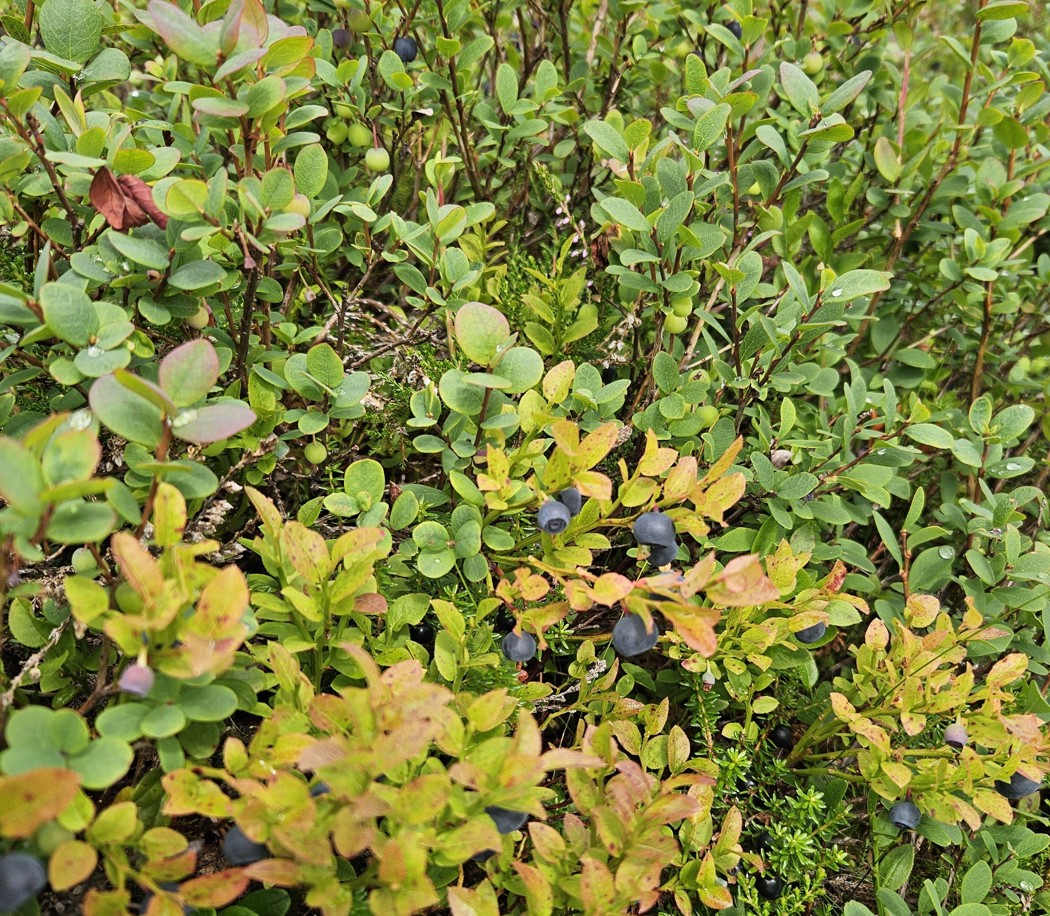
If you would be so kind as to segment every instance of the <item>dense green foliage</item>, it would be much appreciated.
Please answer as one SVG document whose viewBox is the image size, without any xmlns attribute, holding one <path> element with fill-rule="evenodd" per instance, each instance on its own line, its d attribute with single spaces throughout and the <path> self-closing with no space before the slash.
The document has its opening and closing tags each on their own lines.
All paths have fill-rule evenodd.
<svg viewBox="0 0 1050 916">
<path fill-rule="evenodd" d="M 1050 764 L 1050 503 L 1050 245 L 1050 17 L 1022 0 L 698 0 L 113 0 L 10 0 L 0 8 L 0 737 L 0 911 L 295 916 L 681 913 L 970 916 L 1050 912 L 1048 835 L 1038 792 Z"/>
</svg>

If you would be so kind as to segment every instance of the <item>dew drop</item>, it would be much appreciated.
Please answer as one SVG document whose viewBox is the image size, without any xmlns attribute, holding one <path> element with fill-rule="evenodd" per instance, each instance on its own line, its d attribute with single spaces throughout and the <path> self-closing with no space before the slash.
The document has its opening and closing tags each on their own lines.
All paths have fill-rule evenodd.
<svg viewBox="0 0 1050 916">
<path fill-rule="evenodd" d="M 88 347 L 86 352 L 88 357 L 95 359 L 100 357 L 104 351 L 99 347 L 95 345 L 92 345 Z"/>
<path fill-rule="evenodd" d="M 955 555 L 955 551 L 952 547 L 948 546 L 943 547 L 939 548 L 938 553 L 941 558 L 946 559 L 952 559 Z"/>
<path fill-rule="evenodd" d="M 189 409 L 180 412 L 172 421 L 171 424 L 173 428 L 179 428 L 188 424 L 197 419 L 198 411 L 194 409 Z"/>
<path fill-rule="evenodd" d="M 92 415 L 90 411 L 86 410 L 80 410 L 73 413 L 69 420 L 69 425 L 73 430 L 80 431 L 89 428 L 92 422 Z"/>
<path fill-rule="evenodd" d="M 836 297 L 841 297 L 842 293 L 841 287 L 832 291 L 832 296 L 838 298 Z"/>
<path fill-rule="evenodd" d="M 1018 463 L 1014 462 L 1008 462 L 1005 467 L 1007 471 L 1015 472 L 1021 470 L 1022 466 Z"/>
<path fill-rule="evenodd" d="M 882 455 L 886 454 L 887 450 L 884 448 L 880 448 L 876 450 L 876 455 Z"/>
</svg>

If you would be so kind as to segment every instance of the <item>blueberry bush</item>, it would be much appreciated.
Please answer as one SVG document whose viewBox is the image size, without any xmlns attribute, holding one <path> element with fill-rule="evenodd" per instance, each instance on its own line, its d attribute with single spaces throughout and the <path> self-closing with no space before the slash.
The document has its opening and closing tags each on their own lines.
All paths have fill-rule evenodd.
<svg viewBox="0 0 1050 916">
<path fill-rule="evenodd" d="M 1050 911 L 1050 813 L 1040 797 L 1050 765 L 1050 240 L 1050 12 L 1025 0 L 500 0 L 6 0 L 0 17 L 0 913 L 174 916 L 692 914 L 743 916 L 1003 916 Z"/>
</svg>

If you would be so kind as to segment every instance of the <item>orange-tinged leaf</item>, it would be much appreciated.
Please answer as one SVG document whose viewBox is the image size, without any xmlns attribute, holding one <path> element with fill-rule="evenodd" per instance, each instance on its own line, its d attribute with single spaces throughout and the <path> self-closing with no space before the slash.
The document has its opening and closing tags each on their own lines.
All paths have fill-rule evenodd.
<svg viewBox="0 0 1050 916">
<path fill-rule="evenodd" d="M 742 437 L 738 437 L 709 469 L 703 480 L 706 485 L 722 477 L 733 464 L 743 445 L 743 441 Z"/>
<path fill-rule="evenodd" d="M 779 591 L 766 576 L 756 555 L 748 555 L 735 558 L 728 563 L 723 571 L 707 589 L 708 598 L 714 603 L 732 607 L 742 607 L 760 605 L 777 600 L 780 596 Z"/>
<path fill-rule="evenodd" d="M 537 916 L 550 916 L 553 910 L 553 893 L 549 882 L 543 872 L 537 868 L 515 860 L 512 864 L 522 881 L 528 913 Z"/>
<path fill-rule="evenodd" d="M 127 532 L 117 532 L 111 539 L 111 547 L 122 574 L 137 594 L 145 598 L 159 594 L 164 586 L 164 577 L 157 562 L 135 537 Z"/>
<path fill-rule="evenodd" d="M 585 437 L 576 450 L 574 464 L 581 469 L 588 469 L 593 467 L 606 457 L 615 444 L 619 429 L 619 424 L 610 422 L 599 427 Z"/>
<path fill-rule="evenodd" d="M 607 573 L 598 577 L 591 588 L 594 601 L 604 606 L 612 606 L 623 600 L 633 589 L 633 582 L 626 577 L 617 573 Z"/>
<path fill-rule="evenodd" d="M 612 482 L 609 477 L 599 472 L 588 470 L 577 472 L 574 478 L 575 485 L 584 497 L 594 498 L 603 501 L 609 501 L 612 497 Z"/>
<path fill-rule="evenodd" d="M 53 820 L 73 802 L 77 794 L 80 778 L 72 771 L 60 768 L 39 768 L 16 776 L 0 777 L 0 835 L 6 838 L 17 839 L 28 837 L 45 823 Z"/>
<path fill-rule="evenodd" d="M 1028 668 L 1028 657 L 1022 653 L 1012 653 L 995 663 L 986 677 L 986 683 L 993 687 L 1001 687 L 1014 682 L 1024 675 Z"/>
<path fill-rule="evenodd" d="M 722 523 L 726 512 L 740 500 L 745 492 L 746 482 L 743 474 L 733 474 L 721 478 L 713 483 L 700 495 L 691 497 L 700 513 L 713 520 Z"/>
<path fill-rule="evenodd" d="M 240 870 L 247 877 L 267 885 L 286 887 L 293 887 L 301 881 L 301 872 L 299 866 L 291 860 L 271 858 L 254 863 Z"/>
<path fill-rule="evenodd" d="M 197 776 L 188 769 L 171 771 L 163 777 L 162 782 L 166 795 L 162 811 L 169 816 L 201 814 L 211 817 L 219 818 L 229 816 L 230 799 L 213 783 Z"/>
<path fill-rule="evenodd" d="M 714 628 L 721 616 L 717 609 L 690 605 L 676 605 L 665 601 L 660 608 L 662 613 L 673 625 L 677 633 L 688 646 L 706 657 L 712 656 L 717 648 L 717 639 Z"/>
<path fill-rule="evenodd" d="M 180 886 L 180 894 L 189 905 L 199 907 L 219 907 L 229 904 L 242 895 L 249 885 L 250 879 L 245 870 L 233 868 L 187 881 Z"/>
<path fill-rule="evenodd" d="M 911 595 L 908 599 L 904 610 L 905 618 L 911 626 L 922 628 L 926 627 L 933 623 L 940 610 L 940 603 L 936 597 L 929 595 Z"/>
<path fill-rule="evenodd" d="M 663 490 L 665 498 L 672 501 L 679 501 L 694 489 L 697 481 L 698 469 L 697 459 L 693 456 L 688 456 L 680 459 L 668 475 L 664 482 Z"/>
<path fill-rule="evenodd" d="M 559 449 L 569 458 L 573 458 L 579 445 L 579 430 L 576 424 L 568 420 L 560 420 L 550 425 L 550 432 Z"/>
<path fill-rule="evenodd" d="M 126 916 L 131 903 L 130 893 L 126 890 L 101 891 L 91 888 L 85 896 L 82 905 L 83 916 Z"/>
<path fill-rule="evenodd" d="M 82 883 L 93 873 L 98 861 L 98 856 L 94 848 L 87 843 L 77 840 L 70 840 L 60 844 L 53 852 L 48 863 L 49 883 L 54 890 L 61 892 Z"/>
<path fill-rule="evenodd" d="M 651 477 L 659 476 L 671 468 L 678 456 L 677 450 L 672 448 L 660 447 L 655 432 L 651 429 L 647 430 L 645 451 L 637 466 L 638 473 Z"/>
</svg>

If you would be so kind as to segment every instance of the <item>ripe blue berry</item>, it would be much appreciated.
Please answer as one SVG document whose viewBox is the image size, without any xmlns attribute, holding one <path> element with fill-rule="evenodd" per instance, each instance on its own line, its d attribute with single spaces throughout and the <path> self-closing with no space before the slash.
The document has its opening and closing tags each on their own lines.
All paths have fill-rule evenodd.
<svg viewBox="0 0 1050 916">
<path fill-rule="evenodd" d="M 794 634 L 796 638 L 800 643 L 807 644 L 812 644 L 823 638 L 827 629 L 826 624 L 822 622 L 821 621 Z"/>
<path fill-rule="evenodd" d="M 672 543 L 656 546 L 651 549 L 647 562 L 654 567 L 662 567 L 672 563 L 677 555 L 678 548 L 678 544 L 672 541 Z"/>
<path fill-rule="evenodd" d="M 236 866 L 245 866 L 269 857 L 269 851 L 265 845 L 250 840 L 239 827 L 235 826 L 226 834 L 223 844 L 223 852 L 225 857 L 230 864 Z"/>
<path fill-rule="evenodd" d="M 758 894 L 763 898 L 771 901 L 777 899 L 783 890 L 783 882 L 775 875 L 769 874 L 767 875 L 762 875 L 756 878 L 755 885 Z"/>
<path fill-rule="evenodd" d="M 899 828 L 906 829 L 915 829 L 918 825 L 921 819 L 921 813 L 916 805 L 908 799 L 897 803 L 892 807 L 889 813 L 889 818 L 892 823 Z"/>
<path fill-rule="evenodd" d="M 946 728 L 944 736 L 945 742 L 950 746 L 960 750 L 968 744 L 968 735 L 965 726 L 960 723 L 954 723 Z"/>
<path fill-rule="evenodd" d="M 320 781 L 310 788 L 310 797 L 318 797 L 329 793 L 331 790 L 327 783 Z"/>
<path fill-rule="evenodd" d="M 731 20 L 726 24 L 726 28 L 739 40 L 742 36 L 742 27 L 741 23 L 735 20 Z"/>
<path fill-rule="evenodd" d="M 396 39 L 393 44 L 393 49 L 403 63 L 408 64 L 412 62 L 416 59 L 418 51 L 417 42 L 412 38 L 407 36 L 403 36 Z"/>
<path fill-rule="evenodd" d="M 537 649 L 537 643 L 533 634 L 525 633 L 518 634 L 512 631 L 504 636 L 501 643 L 502 652 L 507 659 L 516 662 L 527 662 L 535 656 Z"/>
<path fill-rule="evenodd" d="M 569 508 L 561 502 L 554 500 L 548 500 L 539 510 L 536 517 L 537 525 L 545 534 L 556 535 L 562 533 L 568 526 L 572 516 Z"/>
<path fill-rule="evenodd" d="M 783 749 L 791 749 L 794 745 L 794 738 L 792 729 L 786 725 L 782 724 L 775 727 L 770 734 L 770 741 L 777 747 Z"/>
<path fill-rule="evenodd" d="M 1041 782 L 1029 778 L 1019 772 L 1015 772 L 1011 777 L 1009 782 L 995 781 L 995 787 L 998 792 L 1005 797 L 1012 800 L 1019 800 L 1038 791 L 1041 786 Z"/>
<path fill-rule="evenodd" d="M 633 524 L 633 535 L 637 544 L 649 546 L 660 546 L 673 544 L 675 540 L 675 532 L 673 520 L 657 509 L 640 515 Z"/>
<path fill-rule="evenodd" d="M 660 630 L 654 618 L 652 622 L 652 628 L 647 631 L 641 617 L 634 614 L 626 614 L 616 624 L 613 631 L 612 642 L 615 649 L 621 656 L 632 657 L 643 653 L 653 648 L 658 641 Z"/>
<path fill-rule="evenodd" d="M 583 501 L 580 492 L 574 487 L 570 487 L 556 494 L 555 499 L 567 507 L 571 516 L 574 517 L 581 511 Z"/>
<path fill-rule="evenodd" d="M 529 815 L 524 812 L 514 811 L 495 806 L 489 806 L 484 810 L 494 821 L 498 831 L 502 834 L 507 834 L 519 829 L 527 822 Z"/>
<path fill-rule="evenodd" d="M 47 883 L 46 871 L 41 861 L 34 856 L 24 852 L 10 852 L 0 857 L 0 908 L 5 912 L 17 910 L 44 888 Z"/>
</svg>

